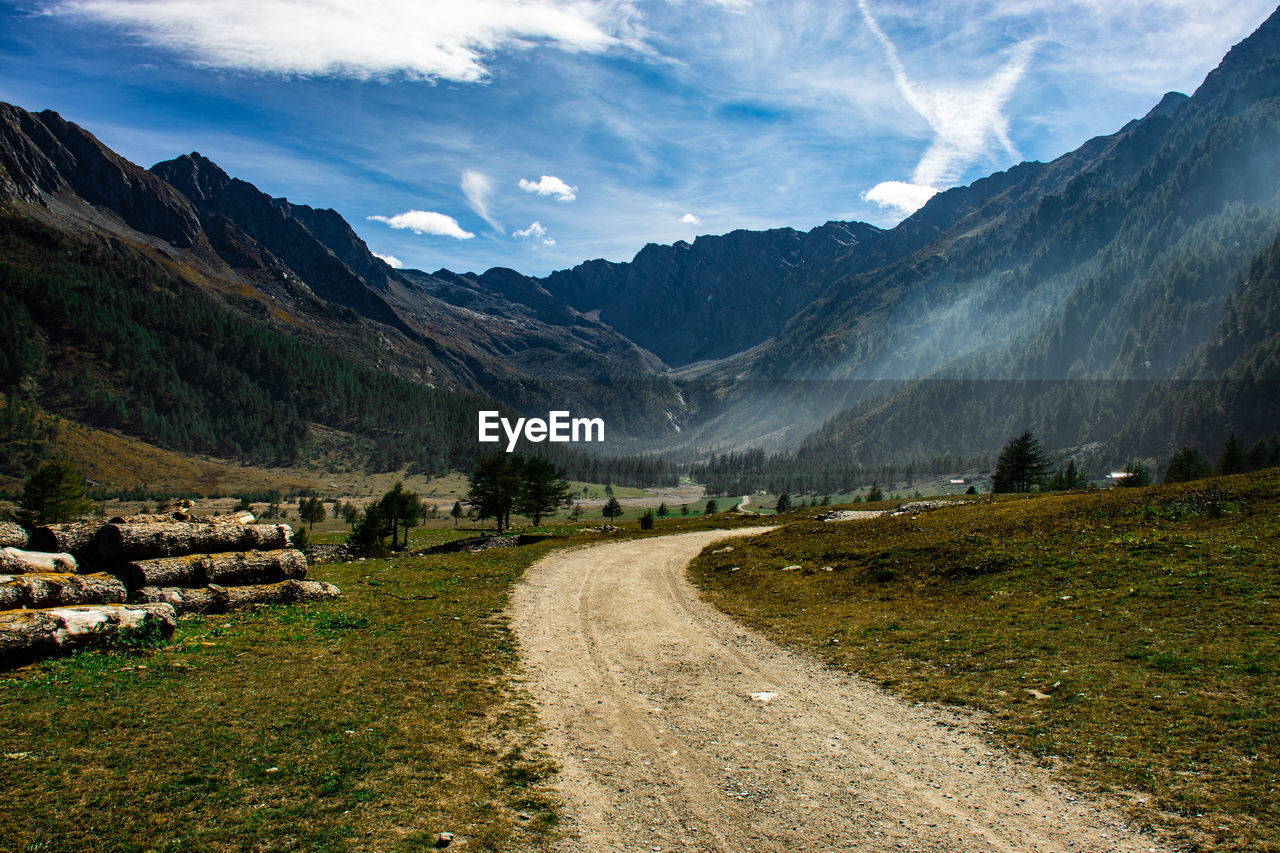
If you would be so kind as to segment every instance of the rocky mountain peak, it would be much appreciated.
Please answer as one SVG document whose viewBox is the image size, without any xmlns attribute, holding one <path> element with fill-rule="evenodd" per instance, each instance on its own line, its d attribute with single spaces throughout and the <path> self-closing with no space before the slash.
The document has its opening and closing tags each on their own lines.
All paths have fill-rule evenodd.
<svg viewBox="0 0 1280 853">
<path fill-rule="evenodd" d="M 220 196 L 233 179 L 211 160 L 196 152 L 173 159 L 155 164 L 150 171 L 176 188 L 198 206 L 206 205 Z"/>
</svg>

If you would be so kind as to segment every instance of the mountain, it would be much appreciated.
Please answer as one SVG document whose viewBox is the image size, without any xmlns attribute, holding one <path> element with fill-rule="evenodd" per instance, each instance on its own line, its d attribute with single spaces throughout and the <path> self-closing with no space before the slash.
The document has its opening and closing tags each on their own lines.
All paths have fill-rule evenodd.
<svg viewBox="0 0 1280 853">
<path fill-rule="evenodd" d="M 339 392 L 306 379 L 307 366 L 331 357 L 343 376 L 384 376 L 443 397 L 420 405 L 456 418 L 456 400 L 532 413 L 565 406 L 607 419 L 615 447 L 656 449 L 696 460 L 716 451 L 756 448 L 796 453 L 788 464 L 831 471 L 921 459 L 980 458 L 1029 427 L 1054 451 L 1110 465 L 1136 455 L 1157 456 L 1191 440 L 1207 451 L 1233 429 L 1252 442 L 1274 427 L 1278 307 L 1275 292 L 1280 205 L 1280 12 L 1231 51 L 1191 96 L 1169 92 L 1144 116 L 1047 163 L 1027 162 L 939 195 L 888 231 L 862 223 L 829 222 L 812 230 L 739 231 L 643 249 L 629 262 L 593 260 L 539 279 L 498 267 L 482 273 L 393 269 L 376 257 L 340 215 L 272 197 L 194 152 L 141 170 L 59 115 L 0 105 L 0 258 L 7 272 L 0 391 L 90 420 L 109 421 L 169 443 L 200 449 L 226 439 L 284 459 L 308 452 L 308 441 L 269 441 L 267 427 L 227 426 L 201 393 L 237 394 L 281 415 L 274 429 L 314 435 L 313 425 L 358 434 L 359 415 L 329 411 L 313 395 Z M 227 349 L 216 335 L 205 351 L 226 373 L 214 382 L 186 358 L 176 377 L 156 373 L 185 337 L 204 345 L 199 330 L 170 316 L 178 304 L 243 343 Z M 88 324 L 54 309 L 61 279 L 79 282 L 98 319 Z M 146 294 L 164 295 L 159 350 L 127 311 L 146 313 Z M 381 465 L 413 458 L 408 440 L 383 421 Z M 279 356 L 300 393 L 261 378 Z M 125 310 L 95 276 L 142 301 Z M 420 454 L 434 466 L 475 451 L 454 447 L 444 454 Z M 149 354 L 142 372 L 127 361 L 136 346 Z M 156 401 L 147 384 L 173 388 L 168 401 Z"/>
</svg>

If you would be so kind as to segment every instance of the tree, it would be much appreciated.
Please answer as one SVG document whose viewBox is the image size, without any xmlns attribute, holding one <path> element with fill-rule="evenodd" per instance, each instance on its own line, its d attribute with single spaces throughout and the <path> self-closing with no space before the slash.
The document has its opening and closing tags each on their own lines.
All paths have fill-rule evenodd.
<svg viewBox="0 0 1280 853">
<path fill-rule="evenodd" d="M 639 523 L 640 529 L 645 530 L 650 530 L 654 528 L 655 520 L 653 510 L 646 511 L 640 518 Z"/>
<path fill-rule="evenodd" d="M 1247 457 L 1249 470 L 1259 470 L 1268 467 L 1271 454 L 1271 449 L 1267 442 L 1263 440 L 1258 440 L 1249 450 Z"/>
<path fill-rule="evenodd" d="M 689 516 L 689 509 L 688 504 L 682 504 L 681 508 L 681 512 L 682 516 Z"/>
<path fill-rule="evenodd" d="M 535 526 L 539 525 L 544 514 L 551 514 L 570 497 L 571 486 L 561 478 L 560 473 L 553 463 L 541 456 L 536 456 L 528 460 L 524 467 L 522 486 L 516 500 L 515 508 L 517 512 L 530 518 Z"/>
<path fill-rule="evenodd" d="M 315 523 L 324 521 L 327 516 L 327 512 L 324 506 L 323 501 L 319 498 L 303 498 L 299 504 L 299 518 L 303 521 L 308 523 L 312 530 Z"/>
<path fill-rule="evenodd" d="M 368 556 L 384 556 L 389 552 L 385 540 L 392 530 L 386 519 L 381 501 L 368 505 L 346 541 L 348 550 L 352 554 Z"/>
<path fill-rule="evenodd" d="M 1117 480 L 1117 485 L 1123 487 L 1144 487 L 1151 484 L 1151 476 L 1149 471 L 1140 462 L 1134 461 L 1127 464 L 1124 470 L 1125 475 Z"/>
<path fill-rule="evenodd" d="M 657 509 L 656 514 L 658 518 L 663 518 L 667 517 L 670 513 L 670 512 L 664 501 L 658 505 Z"/>
<path fill-rule="evenodd" d="M 602 509 L 602 516 L 611 520 L 623 515 L 623 510 L 616 497 L 610 497 Z"/>
<path fill-rule="evenodd" d="M 879 486 L 874 480 L 866 496 L 866 502 L 871 503 L 881 501 L 885 499 L 885 495 L 882 489 Z"/>
<path fill-rule="evenodd" d="M 387 492 L 379 502 L 383 517 L 390 528 L 393 549 L 399 547 L 407 548 L 409 532 L 412 526 L 419 523 L 422 517 L 422 503 L 417 493 L 405 490 L 402 482 L 397 481 L 391 490 Z M 403 545 L 399 540 L 401 530 L 403 530 Z"/>
<path fill-rule="evenodd" d="M 354 530 L 357 523 L 363 514 L 361 510 L 354 502 L 348 501 L 343 504 L 342 511 L 342 516 L 345 522 Z"/>
<path fill-rule="evenodd" d="M 1233 432 L 1227 440 L 1219 457 L 1216 472 L 1221 475 L 1227 475 L 1245 472 L 1247 461 L 1243 443 Z"/>
<path fill-rule="evenodd" d="M 73 463 L 65 459 L 45 463 L 26 480 L 22 491 L 17 500 L 19 510 L 14 514 L 20 524 L 28 528 L 74 520 L 91 511 L 92 503 L 85 497 L 83 479 Z"/>
<path fill-rule="evenodd" d="M 510 525 L 510 515 L 522 489 L 524 461 L 520 454 L 499 454 L 480 460 L 469 479 L 470 485 L 467 497 L 468 501 L 480 519 L 491 518 L 496 520 L 498 534 Z"/>
<path fill-rule="evenodd" d="M 1050 468 L 1049 460 L 1042 450 L 1039 442 L 1030 431 L 1025 431 L 1022 435 L 1011 440 L 1002 450 L 997 460 L 993 481 L 993 492 L 1029 492 L 1044 481 Z"/>
<path fill-rule="evenodd" d="M 784 492 L 777 499 L 775 510 L 777 514 L 783 514 L 788 512 L 792 509 L 791 499 L 788 493 Z"/>
<path fill-rule="evenodd" d="M 718 503 L 713 499 L 708 500 L 704 509 L 704 515 L 715 515 L 718 511 Z"/>
<path fill-rule="evenodd" d="M 463 513 L 462 505 L 460 501 L 455 501 L 450 513 L 454 521 L 455 528 L 457 528 L 458 522 Z"/>
<path fill-rule="evenodd" d="M 1069 460 L 1068 464 L 1065 469 L 1058 469 L 1045 485 L 1046 489 L 1050 491 L 1062 491 L 1088 488 L 1088 479 L 1083 469 L 1077 468 L 1074 460 Z"/>
<path fill-rule="evenodd" d="M 1207 477 L 1212 473 L 1210 463 L 1195 447 L 1185 446 L 1171 457 L 1167 466 L 1163 482 L 1167 484 L 1174 483 L 1187 482 Z"/>
</svg>

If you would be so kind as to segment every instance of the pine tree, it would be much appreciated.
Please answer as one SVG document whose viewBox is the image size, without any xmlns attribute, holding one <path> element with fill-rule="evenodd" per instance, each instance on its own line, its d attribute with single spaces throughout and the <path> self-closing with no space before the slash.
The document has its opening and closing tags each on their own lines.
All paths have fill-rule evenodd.
<svg viewBox="0 0 1280 853">
<path fill-rule="evenodd" d="M 542 456 L 534 456 L 525 464 L 523 472 L 523 483 L 515 503 L 515 511 L 530 518 L 535 526 L 540 525 L 543 514 L 551 514 L 569 498 L 571 487 L 564 481 L 555 465 Z"/>
<path fill-rule="evenodd" d="M 718 503 L 713 499 L 708 500 L 704 509 L 704 515 L 715 515 L 718 511 Z"/>
<path fill-rule="evenodd" d="M 659 505 L 657 509 L 656 514 L 658 518 L 663 518 L 667 517 L 670 513 L 669 509 L 664 502 Z"/>
<path fill-rule="evenodd" d="M 45 463 L 26 480 L 22 491 L 17 500 L 19 510 L 14 514 L 20 524 L 29 528 L 42 525 L 72 521 L 91 511 L 92 503 L 85 497 L 83 479 L 73 463 L 65 459 Z"/>
<path fill-rule="evenodd" d="M 1227 475 L 1245 472 L 1247 461 L 1245 451 L 1242 441 L 1233 432 L 1227 440 L 1219 457 L 1216 474 Z"/>
<path fill-rule="evenodd" d="M 455 501 L 450 513 L 454 521 L 455 528 L 456 529 L 460 518 L 463 514 L 462 506 L 460 501 Z"/>
<path fill-rule="evenodd" d="M 480 519 L 491 518 L 496 520 L 498 534 L 510 525 L 510 517 L 523 485 L 524 459 L 518 454 L 499 454 L 480 461 L 471 475 L 467 499 Z"/>
<path fill-rule="evenodd" d="M 784 491 L 778 498 L 776 503 L 775 510 L 777 514 L 783 514 L 789 512 L 792 508 L 790 495 Z"/>
<path fill-rule="evenodd" d="M 616 497 L 610 497 L 602 509 L 602 516 L 608 519 L 615 519 L 623 514 L 623 510 Z"/>
<path fill-rule="evenodd" d="M 1209 462 L 1198 450 L 1190 446 L 1185 446 L 1171 457 L 1167 466 L 1163 482 L 1167 484 L 1185 482 L 1208 477 L 1212 472 Z"/>
<path fill-rule="evenodd" d="M 1039 442 L 1030 431 L 1025 430 L 1023 434 L 1007 443 L 998 457 L 993 478 L 993 492 L 1029 492 L 1044 481 L 1051 466 L 1047 456 L 1043 452 Z"/>
</svg>

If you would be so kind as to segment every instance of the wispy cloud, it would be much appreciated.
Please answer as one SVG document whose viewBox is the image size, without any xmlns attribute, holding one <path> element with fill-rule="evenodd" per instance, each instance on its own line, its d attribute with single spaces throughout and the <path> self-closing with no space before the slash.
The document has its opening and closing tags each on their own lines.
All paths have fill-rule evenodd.
<svg viewBox="0 0 1280 853">
<path fill-rule="evenodd" d="M 623 46 L 643 51 L 632 22 L 634 12 L 628 3 L 615 0 L 580 0 L 570 3 L 539 0 L 330 0 L 324 3 L 300 3 L 295 0 L 220 0 L 216 3 L 185 0 L 61 0 L 50 7 L 52 14 L 76 16 L 123 28 L 145 43 L 178 52 L 195 64 L 219 68 L 292 75 L 330 75 L 362 78 L 401 75 L 409 79 L 475 82 L 487 78 L 486 56 L 500 49 L 546 44 L 571 52 L 600 53 Z"/>
<path fill-rule="evenodd" d="M 927 121 L 934 133 L 934 140 L 917 165 L 910 184 L 898 181 L 883 182 L 864 194 L 865 199 L 909 213 L 923 205 L 940 187 L 953 183 L 974 162 L 989 155 L 996 146 L 1012 157 L 1016 157 L 1016 151 L 1008 135 L 1009 121 L 1002 111 L 1018 82 L 1027 71 L 1038 40 L 1028 39 L 1016 45 L 1004 65 L 988 79 L 961 85 L 930 83 L 912 79 L 894 43 L 879 25 L 866 0 L 858 0 L 858 5 L 867 25 L 883 48 L 898 90 L 905 100 Z"/>
<path fill-rule="evenodd" d="M 404 264 L 400 259 L 393 255 L 388 254 L 386 255 L 373 252 L 372 254 L 386 263 L 393 268 L 398 269 L 403 268 Z"/>
<path fill-rule="evenodd" d="M 492 213 L 489 204 L 489 197 L 492 191 L 492 182 L 485 174 L 478 171 L 469 169 L 462 172 L 461 188 L 471 209 L 497 231 L 503 231 L 502 225 Z"/>
<path fill-rule="evenodd" d="M 556 241 L 550 237 L 546 229 L 538 221 L 534 221 L 528 228 L 514 231 L 513 236 L 517 238 L 537 244 L 548 246 L 554 246 Z"/>
<path fill-rule="evenodd" d="M 436 212 L 417 210 L 411 210 L 389 217 L 377 215 L 367 216 L 369 220 L 385 223 L 394 229 L 411 231 L 416 234 L 424 234 L 446 236 L 464 240 L 474 238 L 474 234 L 461 228 L 456 219 L 450 216 Z"/>
<path fill-rule="evenodd" d="M 571 202 L 575 200 L 578 187 L 569 185 L 559 177 L 544 175 L 536 182 L 521 178 L 518 183 L 519 187 L 526 192 L 542 196 L 554 196 L 558 202 Z"/>
</svg>

